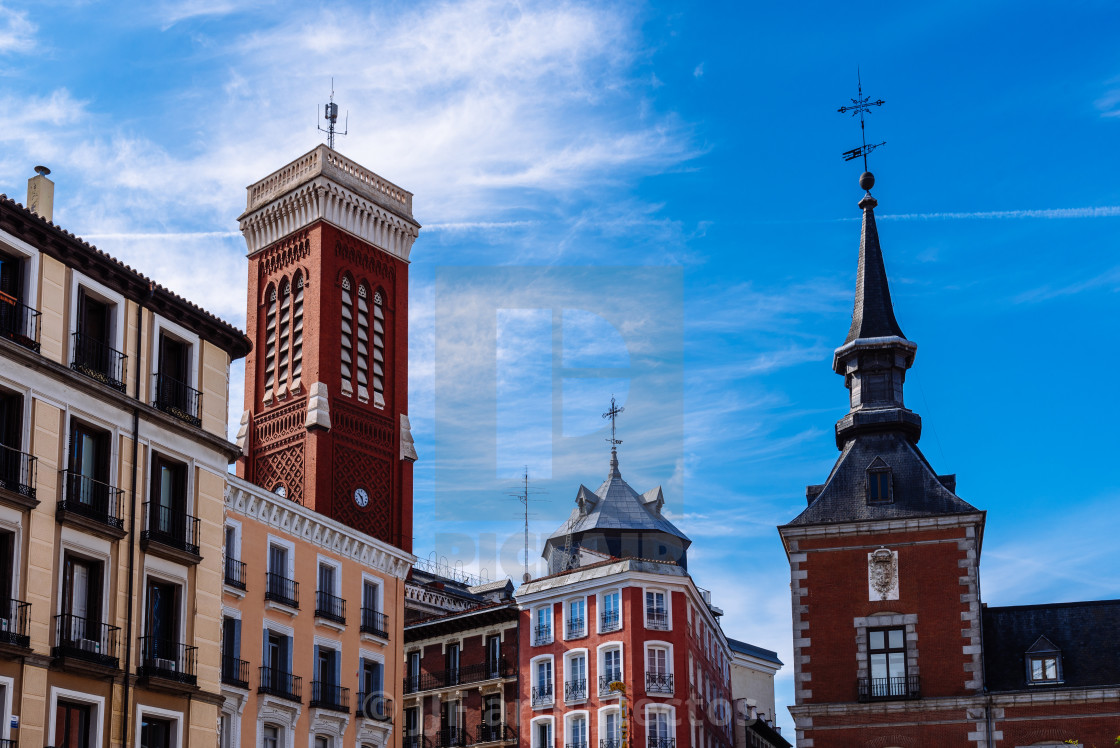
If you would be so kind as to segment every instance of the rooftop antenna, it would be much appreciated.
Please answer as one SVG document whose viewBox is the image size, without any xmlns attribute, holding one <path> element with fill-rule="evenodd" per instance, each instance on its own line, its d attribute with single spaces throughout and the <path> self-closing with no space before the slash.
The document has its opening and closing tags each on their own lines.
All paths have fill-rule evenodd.
<svg viewBox="0 0 1120 748">
<path fill-rule="evenodd" d="M 626 409 L 617 405 L 614 395 L 612 395 L 610 409 L 601 416 L 611 421 L 611 437 L 607 440 L 611 445 L 611 469 L 612 477 L 618 469 L 617 458 L 617 446 L 623 442 L 616 438 L 616 423 L 617 417 Z"/>
<path fill-rule="evenodd" d="M 876 144 L 868 145 L 866 140 L 865 127 L 865 114 L 869 114 L 872 107 L 877 107 L 886 103 L 881 98 L 872 102 L 870 96 L 864 97 L 862 93 L 862 86 L 860 74 L 857 67 L 857 97 L 851 99 L 851 105 L 842 106 L 837 110 L 840 114 L 850 112 L 853 117 L 858 114 L 860 121 L 862 146 L 846 151 L 842 154 L 845 161 L 849 161 L 862 157 L 865 172 L 869 172 L 867 158 L 868 154 L 880 146 L 885 145 L 885 141 Z"/>
<path fill-rule="evenodd" d="M 324 119 L 328 121 L 328 128 L 324 129 L 320 125 L 317 130 L 328 133 L 328 147 L 333 150 L 335 146 L 336 129 L 339 107 L 334 101 L 334 85 L 332 76 L 330 100 L 324 107 Z M 344 123 L 344 130 L 338 134 L 344 136 L 348 134 L 348 111 Z"/>
</svg>

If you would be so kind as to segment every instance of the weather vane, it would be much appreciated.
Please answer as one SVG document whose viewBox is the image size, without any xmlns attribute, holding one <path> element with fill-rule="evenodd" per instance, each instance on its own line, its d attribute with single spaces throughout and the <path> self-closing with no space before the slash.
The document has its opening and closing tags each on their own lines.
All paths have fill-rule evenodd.
<svg viewBox="0 0 1120 748">
<path fill-rule="evenodd" d="M 338 114 L 338 106 L 334 101 L 334 91 L 333 78 L 332 76 L 330 102 L 324 106 L 324 119 L 328 121 L 328 128 L 324 129 L 320 125 L 317 130 L 328 133 L 328 144 L 329 148 L 334 149 Z M 347 113 L 343 131 L 336 134 L 343 135 L 348 135 L 348 113 Z"/>
<path fill-rule="evenodd" d="M 611 405 L 609 410 L 601 416 L 605 419 L 610 419 L 611 423 L 611 438 L 606 440 L 612 444 L 612 450 L 623 441 L 615 439 L 616 433 L 616 420 L 619 414 L 624 413 L 624 407 L 617 406 L 615 398 L 612 394 Z"/>
<path fill-rule="evenodd" d="M 872 102 L 870 96 L 864 97 L 862 93 L 862 83 L 857 69 L 858 97 L 851 99 L 851 105 L 841 106 L 837 111 L 841 113 L 851 112 L 853 117 L 858 114 L 860 120 L 862 145 L 843 153 L 844 160 L 848 161 L 862 157 L 864 165 L 864 171 L 868 172 L 867 155 L 879 147 L 885 145 L 885 141 L 877 144 L 868 145 L 866 141 L 865 126 L 865 114 L 870 113 L 871 107 L 877 107 L 886 103 L 881 98 Z"/>
</svg>

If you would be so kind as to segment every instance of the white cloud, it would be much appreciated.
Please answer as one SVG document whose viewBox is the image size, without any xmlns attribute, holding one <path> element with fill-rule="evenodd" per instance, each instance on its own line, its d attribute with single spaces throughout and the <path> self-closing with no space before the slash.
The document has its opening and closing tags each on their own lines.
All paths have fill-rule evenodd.
<svg viewBox="0 0 1120 748">
<path fill-rule="evenodd" d="M 0 54 L 26 52 L 34 48 L 37 29 L 35 24 L 28 20 L 26 11 L 16 11 L 0 5 Z"/>
</svg>

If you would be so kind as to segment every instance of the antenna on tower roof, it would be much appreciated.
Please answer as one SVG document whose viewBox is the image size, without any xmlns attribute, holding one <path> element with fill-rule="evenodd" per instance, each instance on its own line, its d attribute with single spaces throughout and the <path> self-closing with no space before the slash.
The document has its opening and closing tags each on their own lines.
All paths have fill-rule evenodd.
<svg viewBox="0 0 1120 748">
<path fill-rule="evenodd" d="M 318 131 L 328 133 L 328 148 L 334 149 L 339 106 L 334 101 L 334 85 L 332 76 L 331 83 L 331 91 L 329 103 L 324 106 L 324 118 L 328 123 L 328 127 L 325 129 L 319 126 Z M 348 110 L 344 122 L 344 130 L 336 134 L 344 136 L 348 134 Z"/>
<path fill-rule="evenodd" d="M 519 491 L 510 495 L 515 497 L 524 504 L 524 559 L 523 576 L 522 581 L 526 583 L 532 580 L 529 571 L 529 496 L 545 493 L 538 489 L 530 489 L 528 467 L 525 466 L 522 478 L 522 485 Z"/>
</svg>

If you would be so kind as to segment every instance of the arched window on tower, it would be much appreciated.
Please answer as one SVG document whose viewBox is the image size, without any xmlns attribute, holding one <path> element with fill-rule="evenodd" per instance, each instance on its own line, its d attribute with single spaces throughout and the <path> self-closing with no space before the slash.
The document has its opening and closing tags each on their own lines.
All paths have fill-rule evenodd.
<svg viewBox="0 0 1120 748">
<path fill-rule="evenodd" d="M 369 398 L 368 383 L 369 349 L 369 292 L 367 287 L 364 283 L 358 288 L 357 311 L 357 323 L 356 364 L 359 401 L 368 402 Z"/>
<path fill-rule="evenodd" d="M 273 400 L 276 380 L 277 308 L 277 294 L 275 286 L 269 285 L 265 295 L 266 305 L 265 322 L 264 403 Z"/>
<path fill-rule="evenodd" d="M 278 343 L 277 366 L 277 384 L 276 389 L 278 397 L 283 397 L 287 394 L 290 357 L 291 298 L 289 281 L 285 279 L 281 282 L 279 296 L 279 318 L 277 334 Z"/>
<path fill-rule="evenodd" d="M 295 277 L 292 307 L 292 361 L 291 365 L 292 391 L 299 390 L 301 384 L 303 329 L 303 302 L 305 281 L 302 273 L 297 272 Z"/>
<path fill-rule="evenodd" d="M 374 404 L 380 408 L 385 408 L 385 399 L 384 395 L 385 387 L 385 319 L 383 298 L 381 292 L 375 292 L 373 302 L 373 317 L 374 315 L 372 349 L 373 357 L 373 378 Z"/>
<path fill-rule="evenodd" d="M 352 285 L 349 277 L 344 276 L 342 280 L 341 337 L 341 390 L 344 395 L 351 395 L 353 391 L 353 321 L 354 313 L 353 304 Z"/>
</svg>

